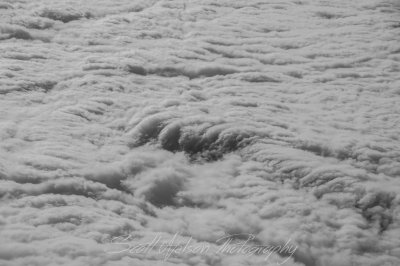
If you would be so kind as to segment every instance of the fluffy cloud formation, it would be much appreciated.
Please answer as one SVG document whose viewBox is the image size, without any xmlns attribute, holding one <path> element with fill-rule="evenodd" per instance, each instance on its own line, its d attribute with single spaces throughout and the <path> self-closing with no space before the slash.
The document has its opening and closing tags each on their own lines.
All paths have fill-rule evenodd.
<svg viewBox="0 0 400 266">
<path fill-rule="evenodd" d="M 274 1 L 165 1 L 63 1 L 45 0 L 28 2 L 7 0 L 0 4 L 0 265 L 9 265 L 274 265 L 278 262 L 299 266 L 368 265 L 398 265 L 400 261 L 400 180 L 400 146 L 399 67 L 400 5 L 395 1 Z M 221 239 L 228 235 L 240 242 L 252 236 L 247 245 L 284 248 L 288 240 L 298 248 L 292 254 L 289 249 L 265 255 L 218 252 L 176 252 L 172 255 L 126 251 L 128 235 L 135 244 L 151 243 L 157 236 L 170 240 L 178 233 L 179 240 L 216 250 L 222 247 Z M 121 252 L 108 253 L 110 248 L 119 248 Z"/>
</svg>

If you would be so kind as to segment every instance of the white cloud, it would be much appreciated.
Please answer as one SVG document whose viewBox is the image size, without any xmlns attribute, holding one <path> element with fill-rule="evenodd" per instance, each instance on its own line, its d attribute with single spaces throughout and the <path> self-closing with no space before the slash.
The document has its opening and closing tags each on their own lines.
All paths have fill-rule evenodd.
<svg viewBox="0 0 400 266">
<path fill-rule="evenodd" d="M 0 5 L 0 225 L 0 265 L 15 265 L 276 265 L 276 260 L 286 260 L 287 265 L 323 266 L 353 264 L 358 265 L 396 265 L 400 263 L 399 218 L 400 161 L 399 128 L 399 45 L 398 4 L 393 1 L 341 1 L 337 2 L 297 1 L 181 1 L 64 1 L 43 0 L 31 2 L 3 1 Z M 178 254 L 164 262 L 157 254 L 135 254 L 127 252 L 111 255 L 104 251 L 106 240 L 126 234 L 134 234 L 147 241 L 158 233 L 169 239 L 180 232 L 183 239 L 193 237 L 193 243 L 219 247 L 216 241 L 226 234 L 255 235 L 254 244 L 280 246 L 290 239 L 299 247 L 293 255 L 275 254 L 266 262 L 262 256 L 227 255 L 210 252 L 206 254 Z"/>
</svg>

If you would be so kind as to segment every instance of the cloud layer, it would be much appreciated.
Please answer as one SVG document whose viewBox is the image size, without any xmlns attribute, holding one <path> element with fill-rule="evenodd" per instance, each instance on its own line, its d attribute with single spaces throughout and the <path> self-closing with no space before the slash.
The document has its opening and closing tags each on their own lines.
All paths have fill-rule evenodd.
<svg viewBox="0 0 400 266">
<path fill-rule="evenodd" d="M 192 1 L 74 1 L 4 1 L 0 5 L 0 265 L 274 265 L 280 261 L 288 265 L 323 266 L 346 265 L 398 265 L 400 261 L 400 125 L 400 63 L 400 4 L 392 0 L 344 1 Z M 254 235 L 253 245 L 282 246 L 290 239 L 298 248 L 294 254 L 276 253 L 267 260 L 261 255 L 213 253 L 176 254 L 165 260 L 156 253 L 143 254 L 130 252 L 107 253 L 111 239 L 132 234 L 138 243 L 147 243 L 159 233 L 167 240 L 177 233 L 199 245 L 209 245 L 216 250 L 221 246 L 218 240 L 225 235 Z"/>
</svg>

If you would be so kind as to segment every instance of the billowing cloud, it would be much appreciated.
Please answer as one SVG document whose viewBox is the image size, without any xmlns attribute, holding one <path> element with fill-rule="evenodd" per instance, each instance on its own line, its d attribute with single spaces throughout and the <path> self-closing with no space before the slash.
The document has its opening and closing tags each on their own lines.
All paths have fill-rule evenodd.
<svg viewBox="0 0 400 266">
<path fill-rule="evenodd" d="M 398 265 L 400 261 L 400 180 L 399 51 L 399 5 L 394 1 L 367 0 L 326 2 L 314 1 L 141 1 L 60 1 L 27 1 L 0 1 L 0 242 L 0 265 L 213 265 L 291 265 L 302 266 L 365 265 Z"/>
</svg>

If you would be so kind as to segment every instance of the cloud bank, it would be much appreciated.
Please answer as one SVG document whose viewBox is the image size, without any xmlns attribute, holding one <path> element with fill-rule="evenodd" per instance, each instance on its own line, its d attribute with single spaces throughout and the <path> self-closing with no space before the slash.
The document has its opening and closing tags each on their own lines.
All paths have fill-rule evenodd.
<svg viewBox="0 0 400 266">
<path fill-rule="evenodd" d="M 400 261 L 400 147 L 399 4 L 395 1 L 368 0 L 326 2 L 322 1 L 148 1 L 14 1 L 0 1 L 0 250 L 0 265 L 231 265 L 275 265 L 280 262 L 286 265 L 308 266 L 363 265 L 398 265 Z M 282 247 L 290 240 L 297 248 L 294 253 L 273 253 L 266 261 L 263 255 L 230 254 L 213 252 L 179 253 L 164 259 L 163 254 L 126 252 L 109 253 L 110 240 L 129 235 L 138 243 L 149 243 L 157 234 L 168 240 L 178 233 L 182 240 L 219 250 L 223 236 L 236 236 L 235 241 L 244 241 L 247 235 L 252 234 L 251 245 Z"/>
</svg>

